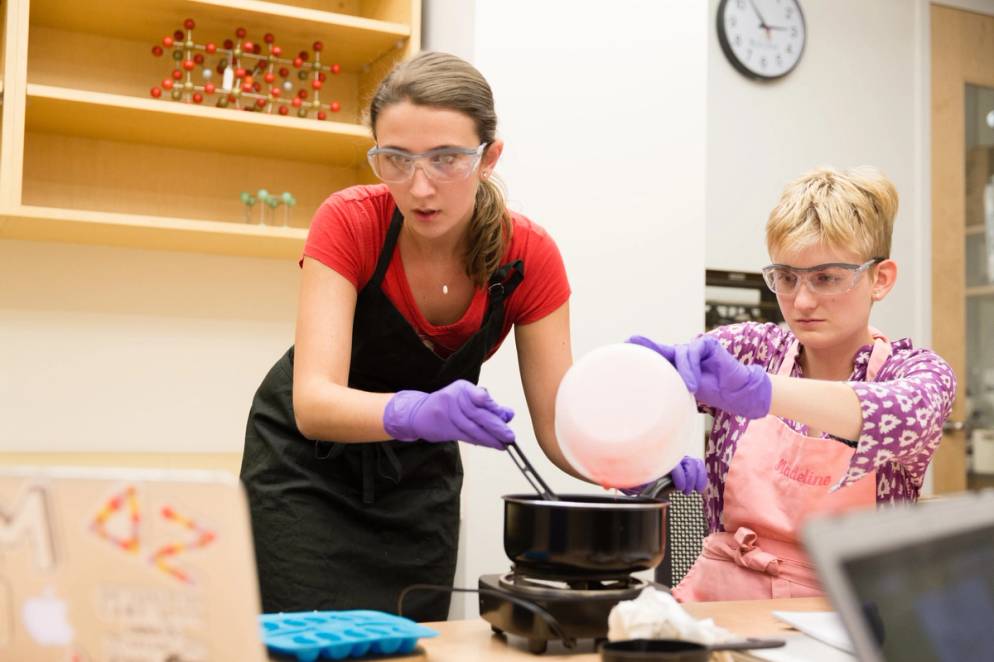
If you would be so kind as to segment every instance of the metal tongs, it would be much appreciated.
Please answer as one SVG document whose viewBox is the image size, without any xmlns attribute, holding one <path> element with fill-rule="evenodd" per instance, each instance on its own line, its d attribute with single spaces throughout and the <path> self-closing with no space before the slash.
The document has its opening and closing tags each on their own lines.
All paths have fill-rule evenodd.
<svg viewBox="0 0 994 662">
<path fill-rule="evenodd" d="M 551 489 L 548 485 L 535 470 L 521 450 L 519 446 L 515 442 L 511 442 L 506 447 L 507 452 L 534 490 L 545 500 L 558 501 L 559 497 L 553 493 Z"/>
<path fill-rule="evenodd" d="M 672 485 L 672 481 L 669 474 L 667 474 L 652 482 L 645 486 L 645 488 L 638 493 L 637 497 L 658 498 L 663 491 Z"/>
</svg>

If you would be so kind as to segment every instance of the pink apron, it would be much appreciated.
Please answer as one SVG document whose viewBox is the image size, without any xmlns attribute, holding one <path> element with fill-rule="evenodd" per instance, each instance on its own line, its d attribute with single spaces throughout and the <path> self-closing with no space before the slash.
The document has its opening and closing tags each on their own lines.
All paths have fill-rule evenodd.
<svg viewBox="0 0 994 662">
<path fill-rule="evenodd" d="M 799 541 L 800 528 L 806 518 L 814 515 L 876 506 L 876 480 L 875 471 L 833 493 L 828 491 L 847 471 L 855 449 L 830 439 L 811 437 L 796 432 L 776 416 L 769 415 L 751 422 L 739 440 L 725 480 L 723 522 L 725 531 L 712 534 L 704 539 L 702 553 L 683 579 L 671 592 L 680 602 L 808 597 L 823 595 L 816 573 Z M 867 381 L 872 381 L 890 353 L 890 342 L 873 330 L 874 344 L 867 370 Z M 785 356 L 778 374 L 789 375 L 795 363 L 799 345 L 795 340 Z"/>
</svg>

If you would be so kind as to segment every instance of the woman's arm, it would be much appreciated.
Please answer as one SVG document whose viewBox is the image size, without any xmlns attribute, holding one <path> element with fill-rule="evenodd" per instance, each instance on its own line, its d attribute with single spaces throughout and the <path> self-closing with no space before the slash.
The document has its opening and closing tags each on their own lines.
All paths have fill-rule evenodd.
<svg viewBox="0 0 994 662">
<path fill-rule="evenodd" d="M 770 413 L 779 417 L 794 420 L 805 424 L 814 430 L 823 431 L 846 440 L 857 440 L 860 433 L 863 421 L 859 398 L 850 383 L 800 378 L 771 374 L 772 390 Z"/>
<path fill-rule="evenodd" d="M 897 361 L 890 361 L 882 369 L 878 381 L 849 383 L 858 398 L 862 416 L 862 423 L 857 437 L 858 445 L 843 485 L 886 463 L 898 463 L 919 486 L 942 437 L 943 424 L 951 413 L 956 391 L 956 378 L 950 366 L 931 350 L 914 349 Z"/>
<path fill-rule="evenodd" d="M 332 269 L 313 259 L 305 257 L 303 263 L 296 330 L 293 384 L 293 404 L 297 427 L 306 438 L 345 442 L 362 442 L 386 440 L 390 438 L 383 428 L 383 410 L 393 394 L 371 393 L 347 387 L 351 353 L 352 326 L 357 298 L 356 289 L 350 281 Z"/>
<path fill-rule="evenodd" d="M 541 319 L 528 324 L 515 326 L 515 338 L 522 384 L 536 437 L 546 456 L 560 469 L 582 480 L 587 480 L 569 465 L 561 451 L 555 436 L 555 401 L 560 381 L 573 363 L 570 334 L 569 301 Z"/>
</svg>

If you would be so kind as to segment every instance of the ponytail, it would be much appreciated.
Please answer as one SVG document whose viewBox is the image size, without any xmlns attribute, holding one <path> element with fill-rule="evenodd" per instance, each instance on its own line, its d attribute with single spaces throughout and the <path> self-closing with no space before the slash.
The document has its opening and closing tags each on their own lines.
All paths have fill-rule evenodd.
<svg viewBox="0 0 994 662">
<path fill-rule="evenodd" d="M 466 272 L 477 287 L 485 286 L 491 276 L 499 267 L 512 235 L 512 225 L 502 188 L 491 178 L 481 180 L 477 190 L 474 214 L 470 222 L 466 260 Z"/>
</svg>

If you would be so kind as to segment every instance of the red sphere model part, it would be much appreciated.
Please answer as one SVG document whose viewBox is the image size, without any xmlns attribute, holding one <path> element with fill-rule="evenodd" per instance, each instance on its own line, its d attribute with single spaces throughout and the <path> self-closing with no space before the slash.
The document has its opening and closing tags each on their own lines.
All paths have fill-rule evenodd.
<svg viewBox="0 0 994 662">
<path fill-rule="evenodd" d="M 271 33 L 265 33 L 264 37 L 263 38 L 265 43 L 270 44 L 272 44 L 275 40 L 275 36 Z"/>
<path fill-rule="evenodd" d="M 202 93 L 196 92 L 192 95 L 192 99 L 194 103 L 198 104 L 202 103 L 203 99 Z"/>
<path fill-rule="evenodd" d="M 184 26 L 187 30 L 191 30 L 195 28 L 195 22 L 192 18 L 188 18 L 184 20 Z"/>
<path fill-rule="evenodd" d="M 174 82 L 171 78 L 167 78 L 162 81 L 162 87 L 167 90 L 171 90 L 174 86 Z"/>
<path fill-rule="evenodd" d="M 171 36 L 167 36 L 162 38 L 162 45 L 168 48 L 168 47 L 172 47 L 172 46 L 174 42 L 173 38 Z"/>
<path fill-rule="evenodd" d="M 313 50 L 317 52 L 318 52 L 322 51 L 323 47 L 323 43 L 320 41 L 315 41 L 312 46 Z"/>
<path fill-rule="evenodd" d="M 333 101 L 330 105 L 330 110 L 333 112 L 339 112 L 341 107 L 339 102 L 335 101 Z"/>
<path fill-rule="evenodd" d="M 152 49 L 152 54 L 156 57 L 160 57 L 162 56 L 164 51 L 162 47 L 158 45 L 154 45 Z"/>
<path fill-rule="evenodd" d="M 193 60 L 196 64 L 200 65 L 203 64 L 204 60 L 205 59 L 203 54 L 201 53 L 196 53 L 194 56 Z"/>
<path fill-rule="evenodd" d="M 234 42 L 230 39 L 225 39 L 223 43 L 223 47 L 227 50 L 231 50 L 234 46 Z"/>
<path fill-rule="evenodd" d="M 339 64 L 336 63 L 331 66 L 331 70 L 333 74 L 339 74 L 341 70 L 341 68 Z"/>
<path fill-rule="evenodd" d="M 183 70 L 184 69 L 188 71 L 192 71 L 195 65 L 194 61 L 192 60 L 184 60 L 182 63 Z"/>
<path fill-rule="evenodd" d="M 326 81 L 326 74 L 323 72 L 319 72 L 318 75 L 318 80 L 322 82 Z"/>
<path fill-rule="evenodd" d="M 212 42 L 208 42 L 205 46 L 205 51 L 209 54 L 215 54 L 217 50 L 217 45 Z"/>
<path fill-rule="evenodd" d="M 316 79 L 311 81 L 311 87 L 316 90 L 320 90 L 322 86 L 322 82 Z"/>
<path fill-rule="evenodd" d="M 246 69 L 242 67 L 238 67 L 235 71 L 235 76 L 238 78 L 242 78 L 246 77 L 247 73 Z"/>
<path fill-rule="evenodd" d="M 243 51 L 250 53 L 254 52 L 255 48 L 252 42 L 248 41 L 244 41 L 242 45 Z"/>
<path fill-rule="evenodd" d="M 281 67 L 278 71 L 279 75 L 284 78 L 288 77 L 289 73 L 289 70 L 285 67 Z"/>
<path fill-rule="evenodd" d="M 264 79 L 267 83 L 271 83 L 275 80 L 275 76 L 276 75 L 271 72 L 266 72 L 264 75 Z"/>
<path fill-rule="evenodd" d="M 281 91 L 278 87 L 274 87 L 270 89 L 270 93 L 273 98 L 277 98 L 281 96 Z"/>
<path fill-rule="evenodd" d="M 307 99 L 308 97 L 308 93 L 306 89 L 300 89 L 297 94 L 297 96 L 301 99 Z"/>
<path fill-rule="evenodd" d="M 318 111 L 317 114 L 317 119 L 322 121 L 326 119 L 326 113 L 323 111 Z"/>
<path fill-rule="evenodd" d="M 183 41 L 185 36 L 183 31 L 179 29 L 176 29 L 173 34 L 174 41 L 179 42 Z"/>
<path fill-rule="evenodd" d="M 296 108 L 300 108 L 302 105 L 302 100 L 300 97 L 296 97 L 291 102 L 292 106 Z"/>
<path fill-rule="evenodd" d="M 162 94 L 162 90 L 158 87 L 152 87 L 150 91 L 151 96 L 155 98 L 160 98 Z"/>
<path fill-rule="evenodd" d="M 214 84 L 209 82 L 204 84 L 204 92 L 207 94 L 212 94 L 214 93 L 216 89 Z"/>
<path fill-rule="evenodd" d="M 171 74 L 174 80 L 180 80 L 183 76 L 183 75 L 182 71 L 178 69 L 174 69 Z"/>
<path fill-rule="evenodd" d="M 288 107 L 284 105 L 281 105 L 278 109 L 278 113 L 281 115 L 287 115 L 289 111 Z"/>
<path fill-rule="evenodd" d="M 264 108 L 267 102 L 266 99 L 257 99 L 255 105 L 259 108 Z"/>
<path fill-rule="evenodd" d="M 243 83 L 241 87 L 242 92 L 247 93 L 249 93 L 253 91 L 253 85 L 250 83 Z"/>
<path fill-rule="evenodd" d="M 282 51 L 282 49 L 278 46 L 273 46 L 271 49 L 272 54 L 277 57 L 281 55 Z"/>
<path fill-rule="evenodd" d="M 240 39 L 244 38 L 247 34 L 247 30 L 243 27 L 238 27 L 235 31 L 236 36 Z"/>
<path fill-rule="evenodd" d="M 299 52 L 298 57 L 302 59 L 300 60 L 305 61 L 305 62 L 309 60 L 309 54 L 307 51 L 303 50 Z"/>
<path fill-rule="evenodd" d="M 298 56 L 293 59 L 293 66 L 296 68 L 300 68 L 303 64 L 303 60 L 304 59 L 299 56 Z"/>
</svg>

